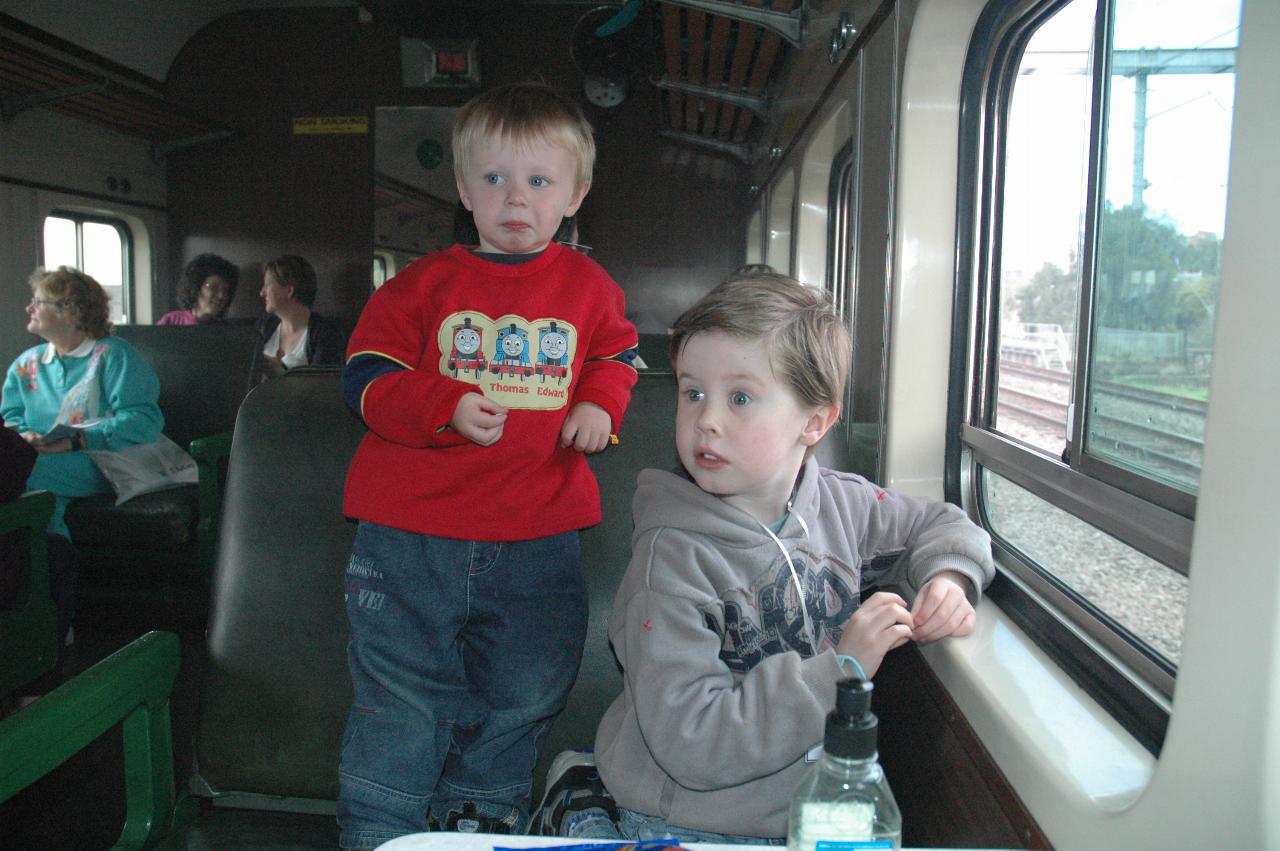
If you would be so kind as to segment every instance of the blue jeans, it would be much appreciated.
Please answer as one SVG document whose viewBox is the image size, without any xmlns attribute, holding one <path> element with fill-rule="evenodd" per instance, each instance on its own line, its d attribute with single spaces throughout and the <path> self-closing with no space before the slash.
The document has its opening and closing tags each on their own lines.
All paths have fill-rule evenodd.
<svg viewBox="0 0 1280 851">
<path fill-rule="evenodd" d="M 348 660 L 353 686 L 353 702 L 342 744 L 337 811 L 343 847 L 372 847 L 404 834 L 428 830 L 428 813 L 439 824 L 469 801 L 480 816 L 507 821 L 517 831 L 523 828 L 530 804 L 532 773 L 546 733 L 563 705 L 580 666 L 587 622 L 587 594 L 580 568 L 577 532 L 520 542 L 483 543 L 432 537 L 361 522 L 344 579 L 346 607 L 351 626 Z"/>
<path fill-rule="evenodd" d="M 621 840 L 632 842 L 666 839 L 688 842 L 759 845 L 780 845 L 785 843 L 785 839 L 773 839 L 725 834 L 683 827 L 669 823 L 661 817 L 647 815 L 618 806 L 619 822 L 613 823 L 603 809 L 595 809 L 567 816 L 561 827 L 561 834 L 577 839 Z"/>
</svg>

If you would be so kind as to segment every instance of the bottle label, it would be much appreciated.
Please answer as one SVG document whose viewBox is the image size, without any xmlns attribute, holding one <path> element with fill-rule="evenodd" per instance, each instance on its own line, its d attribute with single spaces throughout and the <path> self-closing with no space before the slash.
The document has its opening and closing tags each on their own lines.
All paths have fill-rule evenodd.
<svg viewBox="0 0 1280 851">
<path fill-rule="evenodd" d="M 870 801 L 842 801 L 838 802 L 807 802 L 802 805 L 800 814 L 799 851 L 861 851 L 865 849 L 892 848 L 892 843 L 874 839 L 875 807 Z"/>
</svg>

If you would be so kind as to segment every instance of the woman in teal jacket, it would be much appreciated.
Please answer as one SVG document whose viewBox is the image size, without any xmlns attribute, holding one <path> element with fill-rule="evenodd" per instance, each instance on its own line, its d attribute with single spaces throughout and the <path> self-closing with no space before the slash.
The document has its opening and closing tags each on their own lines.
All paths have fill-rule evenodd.
<svg viewBox="0 0 1280 851">
<path fill-rule="evenodd" d="M 71 498 L 111 492 L 110 485 L 83 449 L 115 450 L 156 440 L 164 423 L 158 404 L 159 382 L 152 368 L 126 342 L 110 335 L 109 298 L 97 280 L 66 266 L 50 271 L 38 267 L 29 280 L 34 295 L 27 308 L 27 330 L 46 341 L 23 352 L 7 370 L 0 407 L 5 425 L 18 431 L 39 453 L 26 487 L 53 492 L 57 505 L 49 527 L 51 588 L 58 609 L 60 635 L 65 639 L 70 627 L 74 592 L 75 556 L 64 514 Z M 58 425 L 74 426 L 69 437 L 49 434 Z"/>
</svg>

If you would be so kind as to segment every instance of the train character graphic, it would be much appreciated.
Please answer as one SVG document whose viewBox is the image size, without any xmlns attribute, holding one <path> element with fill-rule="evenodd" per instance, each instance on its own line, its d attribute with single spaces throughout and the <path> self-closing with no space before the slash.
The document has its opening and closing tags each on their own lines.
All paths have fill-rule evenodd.
<svg viewBox="0 0 1280 851">
<path fill-rule="evenodd" d="M 446 364 L 456 378 L 460 372 L 472 372 L 478 377 L 486 371 L 487 364 L 483 351 L 483 330 L 473 326 L 470 318 L 466 317 L 462 324 L 453 326 L 452 348 Z"/>
<path fill-rule="evenodd" d="M 529 358 L 529 348 L 528 333 L 513 323 L 498 332 L 494 355 L 489 368 L 491 373 L 501 376 L 518 376 L 521 380 L 532 375 L 534 371 Z"/>
<path fill-rule="evenodd" d="M 569 360 L 568 353 L 569 345 L 568 332 L 558 326 L 553 320 L 549 326 L 539 326 L 538 352 L 535 372 L 544 384 L 549 376 L 556 378 L 557 384 L 561 384 L 567 375 Z"/>
</svg>

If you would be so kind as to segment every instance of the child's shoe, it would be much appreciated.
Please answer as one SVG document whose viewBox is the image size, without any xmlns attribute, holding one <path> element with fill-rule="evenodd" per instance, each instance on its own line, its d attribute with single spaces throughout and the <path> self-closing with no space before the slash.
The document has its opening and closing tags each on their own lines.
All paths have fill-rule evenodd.
<svg viewBox="0 0 1280 851">
<path fill-rule="evenodd" d="M 446 817 L 443 830 L 456 832 L 475 833 L 511 834 L 515 832 L 514 817 L 505 819 L 479 814 L 474 803 L 466 802 L 461 811 L 450 811 Z"/>
<path fill-rule="evenodd" d="M 595 766 L 594 756 L 589 752 L 566 750 L 557 755 L 548 772 L 546 793 L 530 820 L 529 834 L 581 838 L 622 839 L 617 827 L 618 814 L 616 803 L 605 787 Z"/>
</svg>

